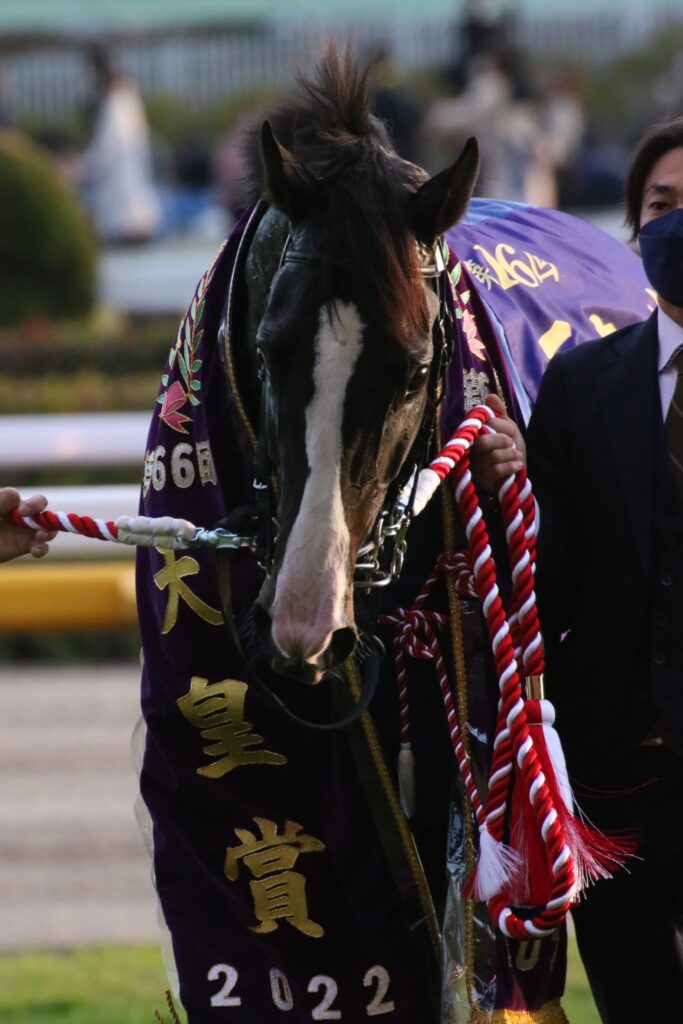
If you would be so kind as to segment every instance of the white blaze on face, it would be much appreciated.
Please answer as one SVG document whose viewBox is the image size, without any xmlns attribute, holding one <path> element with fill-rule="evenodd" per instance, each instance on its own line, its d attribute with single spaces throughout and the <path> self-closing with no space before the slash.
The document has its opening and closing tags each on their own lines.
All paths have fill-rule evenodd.
<svg viewBox="0 0 683 1024">
<path fill-rule="evenodd" d="M 305 414 L 306 425 L 305 442 L 309 471 L 298 515 L 288 538 L 276 588 L 272 611 L 272 638 L 285 655 L 313 659 L 327 646 L 332 632 L 342 626 L 346 592 L 349 537 L 341 498 L 340 473 L 342 450 L 342 422 L 346 391 L 360 353 L 363 324 L 354 305 L 338 302 L 330 310 L 322 308 L 316 341 L 313 376 L 314 392 Z"/>
</svg>

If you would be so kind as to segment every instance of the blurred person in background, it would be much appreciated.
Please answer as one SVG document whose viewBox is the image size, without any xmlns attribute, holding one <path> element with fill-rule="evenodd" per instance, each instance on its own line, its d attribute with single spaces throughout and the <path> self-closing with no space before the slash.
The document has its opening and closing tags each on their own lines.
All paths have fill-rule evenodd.
<svg viewBox="0 0 683 1024">
<path fill-rule="evenodd" d="M 388 44 L 383 44 L 374 48 L 368 55 L 368 61 L 371 65 L 371 89 L 373 113 L 387 124 L 395 150 L 404 159 L 418 164 L 421 158 L 418 143 L 418 129 L 423 116 L 422 105 L 416 96 L 401 82 L 399 73 L 392 59 Z"/>
<path fill-rule="evenodd" d="M 492 5 L 480 0 L 470 0 L 457 29 L 456 60 L 448 75 L 459 89 L 458 96 L 435 103 L 425 120 L 423 132 L 424 143 L 428 150 L 449 150 L 462 145 L 471 134 L 478 137 L 482 166 L 480 189 L 486 197 L 553 207 L 557 204 L 557 164 L 566 160 L 567 150 L 562 134 L 567 121 L 568 105 L 561 105 L 558 90 L 539 90 L 524 55 L 515 43 L 515 23 L 512 11 L 493 13 Z M 575 145 L 573 138 L 566 140 L 570 150 Z"/>
<path fill-rule="evenodd" d="M 16 130 L 15 122 L 10 110 L 8 102 L 8 79 L 4 68 L 0 67 L 0 130 Z"/>
<path fill-rule="evenodd" d="M 153 178 L 150 136 L 144 107 L 135 83 L 116 72 L 106 49 L 99 46 L 93 49 L 91 59 L 98 98 L 92 139 L 82 158 L 79 175 L 83 198 L 100 237 L 107 243 L 132 244 L 148 241 L 159 233 L 163 211 Z"/>
<path fill-rule="evenodd" d="M 482 192 L 489 198 L 549 205 L 548 196 L 554 196 L 554 188 L 546 180 L 553 172 L 545 146 L 546 135 L 542 119 L 542 106 L 531 92 L 525 80 L 516 73 L 517 59 L 508 48 L 482 56 L 472 63 L 467 86 L 459 96 L 435 103 L 425 120 L 424 133 L 426 146 L 451 150 L 463 144 L 470 135 L 476 134 L 479 144 L 482 166 L 480 181 Z"/>
<path fill-rule="evenodd" d="M 502 37 L 505 31 L 505 23 L 503 19 L 494 15 L 487 0 L 466 0 L 465 7 L 461 17 L 456 22 L 456 36 L 454 42 L 454 52 L 456 56 L 448 70 L 448 77 L 457 92 L 463 91 L 469 85 L 473 71 L 480 59 L 490 57 L 500 49 Z"/>
<path fill-rule="evenodd" d="M 48 543 L 56 536 L 54 532 L 40 529 L 34 530 L 16 525 L 4 519 L 15 507 L 22 516 L 32 516 L 38 514 L 45 509 L 48 500 L 43 496 L 38 494 L 22 501 L 18 491 L 10 487 L 0 488 L 0 563 L 28 554 L 35 558 L 43 557 L 48 551 Z"/>
<path fill-rule="evenodd" d="M 214 148 L 212 169 L 214 191 L 217 201 L 228 216 L 228 229 L 238 220 L 250 205 L 245 158 L 245 139 L 256 118 L 256 110 L 249 110 L 238 118 L 233 130 L 227 135 L 220 139 Z"/>
<path fill-rule="evenodd" d="M 557 207 L 560 203 L 562 183 L 581 150 L 586 130 L 586 114 L 585 105 L 575 78 L 569 71 L 558 69 L 548 75 L 539 88 L 540 114 L 540 130 L 538 144 L 537 177 L 529 183 L 529 190 L 537 204 L 548 207 Z"/>
</svg>

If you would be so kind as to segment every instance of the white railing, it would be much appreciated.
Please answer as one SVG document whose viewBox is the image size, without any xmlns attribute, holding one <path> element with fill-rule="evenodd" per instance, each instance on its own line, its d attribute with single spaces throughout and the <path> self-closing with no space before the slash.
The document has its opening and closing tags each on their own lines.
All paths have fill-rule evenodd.
<svg viewBox="0 0 683 1024">
<path fill-rule="evenodd" d="M 137 513 L 146 439 L 150 420 L 149 413 L 103 413 L 97 414 L 22 416 L 0 417 L 0 482 L 12 486 L 14 471 L 72 467 L 131 467 L 131 484 L 84 486 L 42 486 L 22 485 L 21 492 L 26 495 L 38 492 L 45 494 L 52 510 L 113 520 L 122 515 Z M 60 533 L 51 546 L 51 559 L 132 558 L 135 549 L 126 546 Z"/>
<path fill-rule="evenodd" d="M 141 476 L 145 451 L 145 443 L 150 421 L 150 413 L 96 413 L 88 414 L 23 415 L 0 417 L 0 475 L 7 480 L 15 468 L 23 470 L 43 467 L 137 466 Z"/>
<path fill-rule="evenodd" d="M 373 15 L 370 3 L 365 16 L 326 16 L 321 3 L 319 17 L 296 15 L 296 4 L 277 18 L 243 33 L 230 24 L 189 27 L 184 32 L 162 31 L 109 37 L 116 64 L 139 83 L 143 96 L 177 96 L 199 106 L 254 90 L 281 88 L 291 83 L 295 67 L 307 65 L 331 32 L 342 39 L 350 35 L 362 51 L 380 43 L 388 47 L 399 69 L 442 66 L 454 60 L 458 44 L 458 18 L 429 9 L 430 4 L 411 13 L 397 8 L 391 18 Z M 610 5 L 595 3 L 593 11 L 574 11 L 571 4 L 547 4 L 545 13 L 527 11 L 518 17 L 514 37 L 532 59 L 604 63 L 643 43 L 654 30 L 681 21 L 680 0 L 660 0 L 656 3 L 633 0 L 616 11 L 603 10 Z M 56 35 L 51 45 L 40 35 L 33 50 L 26 39 L 22 48 L 3 54 L 3 70 L 7 83 L 5 102 L 12 116 L 21 117 L 30 114 L 41 120 L 59 119 L 83 108 L 92 91 L 87 45 L 78 46 L 74 36 Z"/>
</svg>

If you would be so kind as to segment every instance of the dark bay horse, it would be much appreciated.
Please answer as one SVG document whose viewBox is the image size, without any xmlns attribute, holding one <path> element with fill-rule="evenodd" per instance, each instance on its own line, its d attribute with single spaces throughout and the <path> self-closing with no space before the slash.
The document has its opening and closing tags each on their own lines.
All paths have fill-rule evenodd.
<svg viewBox="0 0 683 1024">
<path fill-rule="evenodd" d="M 454 165 L 432 178 L 394 153 L 386 129 L 368 110 L 366 75 L 354 62 L 331 51 L 319 65 L 315 78 L 304 83 L 303 98 L 265 123 L 260 136 L 260 160 L 253 159 L 256 193 L 271 202 L 272 211 L 254 241 L 248 261 L 264 264 L 263 235 L 288 234 L 286 249 L 260 303 L 252 288 L 250 318 L 255 334 L 249 338 L 244 359 L 255 358 L 261 369 L 263 412 L 253 414 L 269 444 L 270 459 L 278 480 L 277 534 L 271 566 L 258 599 L 256 622 L 271 648 L 275 669 L 311 683 L 352 654 L 356 639 L 353 604 L 353 579 L 358 550 L 368 537 L 392 485 L 420 441 L 425 456 L 425 435 L 433 426 L 437 360 L 442 356 L 432 337 L 440 310 L 435 284 L 435 250 L 439 237 L 458 220 L 467 206 L 478 171 L 477 143 L 471 139 Z"/>
<path fill-rule="evenodd" d="M 495 390 L 517 417 L 556 345 L 589 337 L 597 325 L 619 325 L 619 309 L 582 299 L 596 267 L 575 282 L 570 265 L 593 260 L 606 245 L 595 232 L 586 243 L 577 222 L 496 206 L 485 221 L 474 202 L 449 250 L 440 239 L 465 213 L 477 174 L 477 148 L 471 139 L 454 165 L 433 177 L 395 155 L 385 128 L 370 114 L 365 72 L 330 49 L 290 103 L 275 111 L 249 145 L 254 202 L 200 282 L 167 361 L 148 440 L 141 510 L 143 515 L 181 517 L 209 527 L 224 521 L 256 534 L 257 553 L 237 551 L 226 574 L 207 551 L 141 550 L 138 557 L 138 596 L 144 656 L 142 699 L 146 728 L 141 778 L 155 877 L 180 997 L 191 1024 L 332 1020 L 355 1024 L 377 1015 L 394 1024 L 563 1022 L 563 934 L 525 944 L 507 939 L 462 888 L 477 856 L 471 810 L 459 780 L 433 665 L 443 664 L 476 775 L 486 786 L 498 697 L 475 598 L 456 592 L 457 550 L 464 540 L 447 484 L 409 531 L 404 571 L 405 518 L 395 512 L 415 473 L 471 407 Z M 421 608 L 434 615 L 429 654 L 397 673 L 410 703 L 418 801 L 409 825 L 398 803 L 396 769 L 402 732 L 394 665 L 385 657 L 371 710 L 339 732 L 297 729 L 259 696 L 247 661 L 252 649 L 244 624 L 254 621 L 267 655 L 258 666 L 269 687 L 306 717 L 333 718 L 359 695 L 364 649 L 357 625 L 397 606 L 415 623 Z M 614 280 L 636 292 L 637 271 L 620 267 Z M 388 566 L 381 540 L 394 529 Z M 412 633 L 413 650 L 425 653 L 424 635 Z"/>
</svg>

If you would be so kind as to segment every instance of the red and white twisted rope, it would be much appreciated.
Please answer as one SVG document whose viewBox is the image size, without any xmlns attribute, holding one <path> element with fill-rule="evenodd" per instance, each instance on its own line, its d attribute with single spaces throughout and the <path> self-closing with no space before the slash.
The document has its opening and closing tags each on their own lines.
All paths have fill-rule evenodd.
<svg viewBox="0 0 683 1024">
<path fill-rule="evenodd" d="M 33 516 L 21 516 L 15 508 L 6 516 L 12 523 L 19 526 L 25 526 L 32 529 L 42 529 L 50 531 L 67 532 L 101 540 L 119 542 L 118 529 L 114 522 L 86 516 L 80 516 L 73 513 L 54 512 L 46 510 Z"/>
<path fill-rule="evenodd" d="M 550 876 L 550 897 L 541 911 L 529 919 L 520 918 L 508 904 L 504 893 L 494 894 L 489 901 L 490 909 L 501 930 L 510 937 L 521 939 L 549 934 L 563 921 L 575 892 L 576 876 L 573 859 L 562 822 L 541 766 L 528 725 L 521 679 L 512 636 L 495 579 L 496 573 L 488 536 L 469 468 L 469 460 L 465 455 L 456 468 L 456 496 L 462 515 L 499 679 L 500 701 L 489 781 L 487 805 L 487 827 L 496 842 L 503 842 L 506 810 L 509 804 L 513 763 L 520 774 L 546 850 Z M 514 478 L 507 478 L 499 492 L 512 571 L 515 626 L 526 675 L 540 675 L 543 670 L 543 655 L 533 583 L 533 564 L 527 524 L 519 495 L 526 495 L 526 475 L 523 470 Z"/>
<path fill-rule="evenodd" d="M 536 541 L 536 517 L 532 493 L 525 471 L 506 479 L 498 490 L 511 566 L 513 589 L 509 618 L 505 612 L 496 580 L 497 572 L 484 520 L 469 468 L 469 449 L 478 435 L 491 430 L 487 423 L 494 415 L 485 405 L 474 408 L 429 467 L 419 474 L 414 512 L 419 513 L 441 482 L 454 469 L 456 474 L 456 496 L 467 535 L 469 560 L 490 638 L 499 681 L 500 699 L 485 809 L 477 790 L 462 742 L 445 669 L 438 672 L 452 740 L 459 765 L 479 827 L 481 844 L 476 886 L 481 898 L 488 898 L 491 914 L 504 934 L 521 940 L 550 934 L 564 919 L 575 891 L 576 879 L 572 854 L 537 755 L 527 722 L 518 659 L 522 662 L 525 675 L 540 675 L 543 670 L 543 652 L 533 583 Z M 503 883 L 514 863 L 514 855 L 503 844 L 506 813 L 510 805 L 513 760 L 520 775 L 547 853 L 550 896 L 541 910 L 528 920 L 517 915 L 506 899 Z M 422 602 L 419 597 L 410 610 L 399 609 L 397 635 L 406 638 L 415 627 L 413 621 Z M 422 611 L 428 649 L 437 657 L 438 643 L 431 623 Z M 408 694 L 403 664 L 403 692 Z"/>
<path fill-rule="evenodd" d="M 130 545 L 151 546 L 179 549 L 189 546 L 195 539 L 198 532 L 203 532 L 208 538 L 214 531 L 200 531 L 189 521 L 166 516 L 153 518 L 142 516 L 131 517 L 126 516 L 110 521 L 69 513 L 46 510 L 33 516 L 22 516 L 14 509 L 6 516 L 13 524 L 33 529 L 44 529 L 49 531 L 66 532 L 96 539 Z"/>
<path fill-rule="evenodd" d="M 406 654 L 421 660 L 433 660 L 438 678 L 452 745 L 478 824 L 484 827 L 485 813 L 471 770 L 470 762 L 463 743 L 447 670 L 436 628 L 448 626 L 448 616 L 423 608 L 442 573 L 453 570 L 453 561 L 442 556 L 414 602 L 409 609 L 400 608 L 380 617 L 380 621 L 395 626 L 393 644 L 398 683 L 400 718 L 399 792 L 403 808 L 408 817 L 412 817 L 415 810 L 414 783 L 409 718 L 409 699 L 406 666 Z"/>
<path fill-rule="evenodd" d="M 533 582 L 536 541 L 536 514 L 531 489 L 524 470 L 503 482 L 499 494 L 512 572 L 512 597 L 507 619 L 496 581 L 496 566 L 469 467 L 469 448 L 479 435 L 492 429 L 487 425 L 494 414 L 485 405 L 474 408 L 430 466 L 419 474 L 413 510 L 418 515 L 443 479 L 455 469 L 456 494 L 468 540 L 469 569 L 462 559 L 441 560 L 410 609 L 401 609 L 385 619 L 396 626 L 394 643 L 402 705 L 401 748 L 409 748 L 408 695 L 404 654 L 434 660 L 454 750 L 479 828 L 481 838 L 477 885 L 480 898 L 488 898 L 492 916 L 506 935 L 520 940 L 549 934 L 563 921 L 575 891 L 575 867 L 562 822 L 540 764 L 528 726 L 519 667 L 521 662 L 526 677 L 543 673 L 543 655 Z M 456 572 L 466 592 L 474 589 L 481 600 L 499 678 L 500 702 L 485 806 L 478 792 L 460 731 L 466 723 L 459 723 L 437 634 L 448 618 L 423 607 L 440 574 L 445 571 Z M 508 903 L 502 883 L 514 864 L 514 856 L 503 843 L 506 814 L 510 804 L 514 760 L 545 847 L 551 893 L 541 911 L 529 919 L 520 918 Z M 12 522 L 36 529 L 58 530 L 112 541 L 180 547 L 195 539 L 196 528 L 185 520 L 126 518 L 111 522 L 47 510 L 32 517 L 20 517 L 15 511 L 8 516 Z"/>
</svg>

